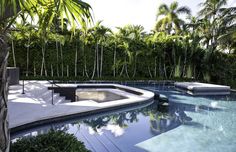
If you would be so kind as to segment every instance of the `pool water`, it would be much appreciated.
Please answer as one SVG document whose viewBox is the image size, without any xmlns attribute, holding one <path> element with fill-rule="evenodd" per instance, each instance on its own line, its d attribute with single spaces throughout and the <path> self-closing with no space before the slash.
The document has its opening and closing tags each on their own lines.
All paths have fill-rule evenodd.
<svg viewBox="0 0 236 152">
<path fill-rule="evenodd" d="M 176 91 L 172 85 L 146 84 L 139 85 L 133 84 L 130 86 L 133 86 L 150 90 L 168 98 L 169 100 L 168 106 L 157 101 L 138 107 L 131 107 L 117 111 L 95 115 L 84 118 L 75 118 L 75 119 L 43 126 L 12 134 L 12 141 L 23 136 L 32 136 L 45 133 L 52 129 L 59 129 L 74 134 L 77 138 L 85 143 L 86 147 L 92 151 L 101 152 L 109 151 L 114 152 L 118 151 L 127 152 L 151 151 L 156 152 L 173 152 L 177 151 L 182 152 L 234 152 L 236 148 L 236 94 L 232 93 L 226 96 L 190 96 L 183 92 Z"/>
</svg>

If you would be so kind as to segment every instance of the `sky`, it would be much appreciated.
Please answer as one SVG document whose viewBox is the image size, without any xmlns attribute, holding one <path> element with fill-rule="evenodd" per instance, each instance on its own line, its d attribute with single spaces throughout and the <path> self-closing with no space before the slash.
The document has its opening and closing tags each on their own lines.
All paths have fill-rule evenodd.
<svg viewBox="0 0 236 152">
<path fill-rule="evenodd" d="M 164 3 L 168 5 L 175 0 L 83 0 L 86 2 L 90 4 L 93 10 L 94 18 L 95 23 L 97 21 L 102 20 L 102 24 L 114 30 L 115 30 L 116 27 L 122 27 L 128 24 L 140 25 L 144 26 L 146 32 L 152 30 L 155 24 L 157 9 L 160 4 Z M 200 7 L 197 5 L 205 0 L 176 0 L 179 4 L 179 6 L 186 6 L 190 8 L 192 12 L 192 15 L 196 15 L 200 8 Z M 228 6 L 236 6 L 236 0 L 228 0 Z"/>
</svg>

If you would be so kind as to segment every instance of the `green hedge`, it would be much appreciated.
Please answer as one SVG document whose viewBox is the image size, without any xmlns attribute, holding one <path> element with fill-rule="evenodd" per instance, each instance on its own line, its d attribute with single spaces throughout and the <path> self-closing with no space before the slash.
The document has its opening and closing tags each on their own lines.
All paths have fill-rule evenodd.
<svg viewBox="0 0 236 152">
<path fill-rule="evenodd" d="M 66 133 L 62 131 L 55 131 L 51 130 L 46 134 L 44 134 L 32 137 L 24 137 L 11 144 L 10 149 L 11 152 L 89 152 L 89 150 L 87 150 L 82 142 L 78 141 L 76 137 L 74 135 Z"/>
<path fill-rule="evenodd" d="M 173 41 L 156 42 L 156 48 L 154 51 L 152 45 L 141 46 L 145 48 L 137 57 L 136 61 L 136 74 L 133 78 L 134 68 L 134 59 L 127 66 L 127 71 L 131 77 L 127 79 L 125 69 L 122 76 L 121 74 L 122 68 L 122 64 L 125 54 L 121 47 L 117 47 L 116 62 L 117 62 L 116 73 L 116 78 L 113 77 L 113 58 L 114 48 L 113 44 L 108 43 L 104 46 L 103 69 L 103 73 L 102 78 L 98 78 L 95 71 L 94 80 L 116 80 L 120 81 L 129 80 L 156 80 L 171 79 L 176 80 L 176 78 L 174 78 L 175 67 L 179 64 L 180 68 L 180 75 L 177 80 L 185 80 L 187 78 L 194 77 L 195 80 L 200 81 L 206 81 L 203 77 L 209 76 L 211 84 L 213 83 L 228 85 L 236 89 L 236 82 L 234 81 L 236 78 L 236 54 L 227 54 L 220 52 L 211 52 L 198 47 L 193 49 L 190 45 L 186 45 L 182 43 Z M 40 44 L 36 43 L 30 47 L 29 56 L 29 77 L 24 79 L 38 79 L 71 80 L 75 80 L 84 81 L 92 78 L 93 69 L 95 57 L 94 56 L 95 45 L 92 41 L 83 48 L 82 42 L 78 43 L 77 77 L 75 77 L 75 43 L 68 40 L 62 47 L 63 58 L 61 58 L 60 51 L 58 61 L 57 60 L 57 53 L 55 45 L 55 42 L 48 42 L 46 46 L 46 53 L 45 58 L 48 75 L 47 77 L 40 75 L 42 56 Z M 23 45 L 28 41 L 24 40 L 15 41 L 16 66 L 20 68 L 22 78 L 24 78 L 26 70 L 26 47 Z M 10 51 L 9 62 L 9 66 L 13 66 L 12 50 Z M 186 76 L 189 68 L 190 70 L 190 76 Z M 86 66 L 86 70 L 89 77 L 86 76 L 85 71 L 85 64 Z M 154 76 L 154 70 L 156 67 L 156 76 Z M 166 77 L 164 74 L 164 67 L 166 70 Z M 53 74 L 54 78 L 50 77 L 52 72 Z M 67 78 L 67 68 L 68 66 L 68 76 Z M 151 71 L 152 76 L 148 73 Z M 185 57 L 185 52 L 187 49 L 186 55 Z M 185 66 L 185 73 L 184 71 Z"/>
</svg>

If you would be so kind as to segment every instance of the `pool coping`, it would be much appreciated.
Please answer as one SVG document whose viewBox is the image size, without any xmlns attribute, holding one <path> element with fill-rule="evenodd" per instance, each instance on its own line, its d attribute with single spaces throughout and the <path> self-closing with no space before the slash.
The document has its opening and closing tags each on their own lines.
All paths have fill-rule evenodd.
<svg viewBox="0 0 236 152">
<path fill-rule="evenodd" d="M 116 112 L 125 111 L 132 109 L 135 109 L 145 107 L 150 105 L 155 101 L 151 99 L 145 101 L 144 102 L 134 103 L 113 107 L 101 109 L 79 113 L 78 113 L 67 115 L 41 120 L 36 121 L 25 124 L 11 128 L 10 129 L 10 134 L 13 134 L 19 131 L 26 130 L 24 129 L 29 129 L 40 126 L 46 125 L 52 123 L 60 123 L 61 121 L 70 120 L 75 118 L 82 119 L 89 117 L 91 117 L 94 115 L 98 115 L 102 113 L 108 114 L 112 112 Z"/>
<path fill-rule="evenodd" d="M 11 116 L 14 114 L 14 110 L 11 108 L 19 108 L 14 104 L 12 104 L 13 100 L 9 100 L 10 105 L 9 108 L 10 124 L 10 128 L 11 132 L 14 132 L 23 128 L 31 127 L 44 124 L 46 123 L 55 122 L 64 119 L 69 119 L 71 118 L 80 116 L 80 117 L 84 116 L 103 112 L 107 111 L 111 111 L 117 109 L 138 105 L 150 102 L 154 100 L 154 93 L 150 91 L 145 90 L 127 86 L 125 86 L 117 84 L 109 84 L 113 86 L 140 92 L 143 94 L 138 99 L 137 95 L 133 98 L 111 101 L 105 103 L 99 103 L 97 107 L 88 107 L 88 109 L 87 110 L 85 106 L 81 109 L 79 109 L 79 104 L 81 104 L 81 102 L 66 103 L 52 106 L 53 105 L 48 105 L 47 109 L 45 110 L 50 110 L 50 107 L 52 111 L 46 111 L 44 112 L 51 114 L 46 116 L 45 117 L 46 114 L 42 111 L 38 111 L 39 114 L 37 116 L 37 108 L 36 111 L 32 110 L 32 117 L 30 113 L 26 113 L 27 111 L 24 113 L 15 114 L 14 118 Z M 93 86 L 94 84 L 58 84 L 62 87 L 74 87 L 79 85 L 88 86 Z M 55 112 L 55 106 L 59 106 L 59 110 L 54 113 L 52 112 Z M 64 105 L 67 111 L 68 112 L 61 111 L 61 114 L 60 112 L 63 108 Z M 52 86 L 48 83 L 43 82 L 47 85 L 43 85 L 46 87 Z M 102 86 L 107 85 L 107 84 L 96 84 L 98 86 Z M 20 123 L 11 123 L 15 120 L 14 119 Z M 16 120 L 21 118 L 24 120 L 20 121 Z M 71 108 L 72 106 L 72 110 L 67 110 Z M 25 118 L 23 117 L 29 117 L 29 119 Z M 24 98 L 21 99 L 24 100 Z"/>
</svg>

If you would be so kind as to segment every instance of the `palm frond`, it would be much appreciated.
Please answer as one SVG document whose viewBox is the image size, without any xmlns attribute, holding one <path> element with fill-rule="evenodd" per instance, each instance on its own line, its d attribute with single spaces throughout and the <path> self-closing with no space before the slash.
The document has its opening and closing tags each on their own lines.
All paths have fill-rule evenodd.
<svg viewBox="0 0 236 152">
<path fill-rule="evenodd" d="M 161 4 L 158 9 L 157 17 L 161 15 L 165 15 L 168 11 L 169 13 L 169 9 L 167 5 L 165 4 Z"/>
<path fill-rule="evenodd" d="M 170 9 L 171 11 L 175 11 L 178 7 L 178 2 L 176 1 L 172 2 L 170 5 Z"/>
<path fill-rule="evenodd" d="M 184 6 L 180 7 L 179 7 L 176 12 L 178 14 L 184 14 L 191 15 L 191 11 L 188 7 Z"/>
</svg>

